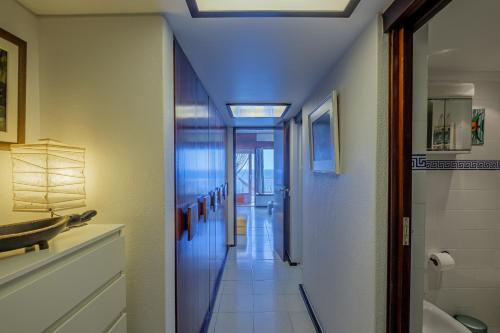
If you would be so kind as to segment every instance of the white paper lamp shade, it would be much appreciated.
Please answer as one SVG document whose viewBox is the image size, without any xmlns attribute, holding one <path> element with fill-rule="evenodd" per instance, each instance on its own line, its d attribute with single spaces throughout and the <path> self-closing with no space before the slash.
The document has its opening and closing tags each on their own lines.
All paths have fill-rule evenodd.
<svg viewBox="0 0 500 333">
<path fill-rule="evenodd" d="M 11 146 L 11 153 L 13 164 L 13 175 L 14 211 L 46 212 L 85 207 L 85 179 L 84 175 L 85 159 L 85 149 L 68 145 L 48 139 L 44 139 L 34 144 L 20 144 Z"/>
</svg>

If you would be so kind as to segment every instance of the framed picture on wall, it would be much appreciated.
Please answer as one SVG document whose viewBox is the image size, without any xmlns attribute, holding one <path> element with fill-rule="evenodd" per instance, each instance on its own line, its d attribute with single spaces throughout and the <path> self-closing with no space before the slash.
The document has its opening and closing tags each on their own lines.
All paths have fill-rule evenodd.
<svg viewBox="0 0 500 333">
<path fill-rule="evenodd" d="M 310 151 L 310 162 L 312 171 L 319 173 L 333 173 L 338 175 L 341 173 L 340 156 L 339 127 L 338 94 L 334 90 L 321 104 L 318 108 L 309 115 Z"/>
<path fill-rule="evenodd" d="M 485 141 L 485 120 L 486 110 L 483 108 L 479 109 L 473 109 L 472 124 L 472 145 L 484 145 Z"/>
<path fill-rule="evenodd" d="M 27 50 L 27 43 L 21 39 L 6 31 L 0 28 L 0 149 L 6 150 L 14 143 L 24 143 L 25 139 L 25 118 L 26 96 L 26 72 Z"/>
</svg>

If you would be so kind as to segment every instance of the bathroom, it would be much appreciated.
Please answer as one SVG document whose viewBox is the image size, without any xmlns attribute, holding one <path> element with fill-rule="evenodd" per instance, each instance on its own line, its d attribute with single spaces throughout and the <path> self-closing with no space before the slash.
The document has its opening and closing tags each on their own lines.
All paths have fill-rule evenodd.
<svg viewBox="0 0 500 333">
<path fill-rule="evenodd" d="M 412 219 L 411 320 L 411 332 L 438 333 L 471 332 L 500 333 L 500 201 L 500 76 L 499 3 L 494 1 L 454 0 L 414 34 L 413 100 Z"/>
</svg>

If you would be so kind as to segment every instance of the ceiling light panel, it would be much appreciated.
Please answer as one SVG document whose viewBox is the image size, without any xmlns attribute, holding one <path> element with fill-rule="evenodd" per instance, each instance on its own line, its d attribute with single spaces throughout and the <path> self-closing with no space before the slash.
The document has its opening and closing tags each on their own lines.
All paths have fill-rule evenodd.
<svg viewBox="0 0 500 333">
<path fill-rule="evenodd" d="M 340 12 L 345 10 L 350 1 L 351 0 L 268 0 L 196 0 L 196 2 L 200 11 L 335 11 Z"/>
<path fill-rule="evenodd" d="M 247 104 L 229 104 L 228 108 L 231 114 L 235 118 L 281 118 L 290 106 L 287 104 L 281 104 L 277 105 L 269 104 L 259 104 L 255 105 Z"/>
<path fill-rule="evenodd" d="M 361 0 L 186 0 L 189 8 L 193 17 L 264 17 L 268 16 L 272 17 L 277 16 L 300 17 L 349 17 Z"/>
</svg>

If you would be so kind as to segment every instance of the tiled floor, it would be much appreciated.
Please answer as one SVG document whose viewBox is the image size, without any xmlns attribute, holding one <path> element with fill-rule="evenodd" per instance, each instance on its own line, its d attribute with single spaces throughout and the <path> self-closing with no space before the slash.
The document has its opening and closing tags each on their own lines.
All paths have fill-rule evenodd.
<svg viewBox="0 0 500 333">
<path fill-rule="evenodd" d="M 301 267 L 292 267 L 282 262 L 274 252 L 273 245 L 272 225 L 265 208 L 238 207 L 238 215 L 246 214 L 248 218 L 247 237 L 239 237 L 238 246 L 230 249 L 213 316 L 208 333 L 316 333 L 300 294 L 298 286 L 301 282 L 302 272 Z"/>
</svg>

